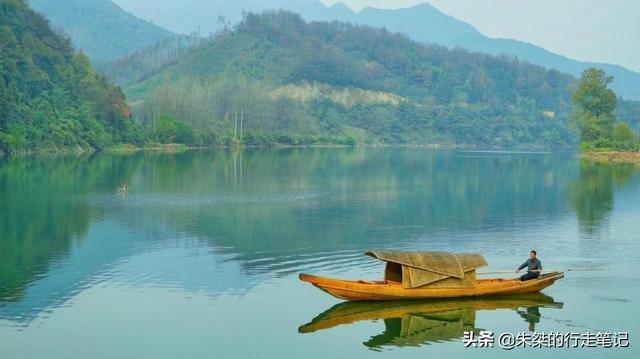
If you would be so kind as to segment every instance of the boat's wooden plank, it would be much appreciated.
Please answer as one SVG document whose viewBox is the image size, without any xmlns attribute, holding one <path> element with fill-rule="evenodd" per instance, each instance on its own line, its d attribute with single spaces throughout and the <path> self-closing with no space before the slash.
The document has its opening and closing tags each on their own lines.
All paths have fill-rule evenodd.
<svg viewBox="0 0 640 359">
<path fill-rule="evenodd" d="M 341 280 L 301 274 L 300 279 L 310 283 L 339 298 L 347 300 L 387 300 L 410 299 L 439 298 L 464 297 L 537 292 L 551 285 L 557 280 L 563 277 L 563 273 L 550 273 L 538 279 L 522 282 L 518 280 L 496 279 L 478 281 L 478 285 L 472 288 L 421 288 L 407 289 L 395 282 L 373 282 Z"/>
</svg>

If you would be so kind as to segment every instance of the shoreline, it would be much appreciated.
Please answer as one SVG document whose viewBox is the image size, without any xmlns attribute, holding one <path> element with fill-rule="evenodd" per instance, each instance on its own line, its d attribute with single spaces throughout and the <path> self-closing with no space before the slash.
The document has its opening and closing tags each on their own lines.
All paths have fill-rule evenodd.
<svg viewBox="0 0 640 359">
<path fill-rule="evenodd" d="M 626 164 L 635 164 L 640 165 L 640 152 L 622 152 L 618 151 L 604 152 L 592 152 L 586 152 L 581 154 L 581 158 L 587 159 L 593 161 L 605 163 Z"/>
<path fill-rule="evenodd" d="M 84 155 L 100 153 L 130 154 L 139 152 L 176 153 L 197 150 L 240 149 L 285 149 L 326 148 L 420 148 L 438 150 L 450 150 L 492 152 L 551 153 L 557 151 L 564 152 L 571 151 L 571 148 L 548 148 L 535 146 L 507 148 L 503 147 L 491 146 L 484 147 L 475 145 L 457 144 L 450 144 L 446 143 L 440 144 L 401 144 L 384 144 L 380 143 L 347 145 L 343 144 L 321 143 L 302 145 L 273 144 L 268 146 L 260 145 L 221 145 L 200 147 L 196 146 L 189 146 L 177 143 L 175 144 L 151 144 L 147 146 L 138 146 L 130 144 L 121 144 L 99 150 L 92 148 L 78 147 L 66 148 L 31 150 L 26 150 L 11 154 L 4 153 L 0 152 L 0 158 L 29 156 L 36 155 Z"/>
</svg>

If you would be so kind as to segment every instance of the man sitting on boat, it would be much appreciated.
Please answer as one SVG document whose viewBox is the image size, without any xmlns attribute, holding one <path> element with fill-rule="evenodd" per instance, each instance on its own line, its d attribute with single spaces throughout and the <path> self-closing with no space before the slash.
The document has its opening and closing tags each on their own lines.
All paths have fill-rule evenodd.
<svg viewBox="0 0 640 359">
<path fill-rule="evenodd" d="M 515 272 L 518 272 L 527 266 L 527 273 L 520 277 L 521 281 L 525 281 L 538 278 L 542 270 L 541 261 L 537 257 L 537 253 L 534 249 L 530 253 L 530 258 L 521 265 Z"/>
</svg>

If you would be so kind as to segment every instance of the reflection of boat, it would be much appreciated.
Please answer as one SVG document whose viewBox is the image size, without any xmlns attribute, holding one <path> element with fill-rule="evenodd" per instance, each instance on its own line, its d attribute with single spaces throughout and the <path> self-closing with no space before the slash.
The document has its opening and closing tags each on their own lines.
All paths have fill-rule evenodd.
<svg viewBox="0 0 640 359">
<path fill-rule="evenodd" d="M 518 279 L 476 279 L 476 268 L 486 265 L 484 258 L 476 254 L 456 254 L 436 252 L 367 252 L 366 254 L 386 262 L 385 277 L 383 281 L 342 280 L 322 277 L 305 274 L 300 274 L 300 279 L 313 285 L 338 298 L 348 300 L 394 300 L 467 297 L 529 293 L 537 292 L 551 285 L 557 280 L 564 277 L 563 272 L 554 272 L 543 274 L 536 279 L 522 282 Z"/>
<path fill-rule="evenodd" d="M 477 310 L 515 309 L 529 325 L 529 329 L 534 330 L 535 324 L 539 322 L 540 318 L 539 308 L 562 308 L 563 304 L 555 302 L 551 297 L 538 293 L 501 297 L 493 297 L 486 299 L 477 298 L 452 300 L 453 299 L 421 301 L 365 302 L 351 302 L 338 304 L 316 317 L 309 323 L 299 327 L 299 333 L 309 333 L 359 321 L 384 320 L 386 330 L 381 334 L 373 337 L 363 344 L 374 348 L 389 345 L 402 346 L 426 344 L 436 342 L 456 339 L 462 337 L 465 331 L 477 331 L 482 330 L 475 327 L 475 318 Z"/>
</svg>

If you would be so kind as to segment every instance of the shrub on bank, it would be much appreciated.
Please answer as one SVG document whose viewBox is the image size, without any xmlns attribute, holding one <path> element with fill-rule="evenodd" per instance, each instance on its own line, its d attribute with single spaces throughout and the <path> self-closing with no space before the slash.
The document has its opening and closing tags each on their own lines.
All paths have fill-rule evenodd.
<svg viewBox="0 0 640 359">
<path fill-rule="evenodd" d="M 582 142 L 581 147 L 582 151 L 587 152 L 603 152 L 626 151 L 640 151 L 640 143 L 635 141 L 622 141 L 606 139 L 599 139 L 594 141 L 588 142 Z"/>
</svg>

